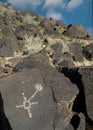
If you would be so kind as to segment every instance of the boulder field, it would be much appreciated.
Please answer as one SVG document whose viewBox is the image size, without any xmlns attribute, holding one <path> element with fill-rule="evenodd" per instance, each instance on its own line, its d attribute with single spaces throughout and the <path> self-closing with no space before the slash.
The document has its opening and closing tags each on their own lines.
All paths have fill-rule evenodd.
<svg viewBox="0 0 93 130">
<path fill-rule="evenodd" d="M 74 24 L 66 25 L 64 22 L 55 20 L 52 18 L 48 19 L 32 11 L 14 10 L 10 4 L 0 2 L 0 130 L 93 130 L 93 37 L 85 30 L 83 26 L 78 24 Z"/>
</svg>

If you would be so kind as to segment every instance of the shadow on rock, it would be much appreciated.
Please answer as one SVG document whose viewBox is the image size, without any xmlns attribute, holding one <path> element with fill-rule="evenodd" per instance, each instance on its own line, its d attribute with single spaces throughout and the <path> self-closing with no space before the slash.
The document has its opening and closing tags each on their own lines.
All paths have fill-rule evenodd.
<svg viewBox="0 0 93 130">
<path fill-rule="evenodd" d="M 4 106 L 2 96 L 0 92 L 0 130 L 12 130 L 12 129 L 6 116 L 4 112 Z"/>
<path fill-rule="evenodd" d="M 85 115 L 86 121 L 87 126 L 90 127 L 91 125 L 92 129 L 88 129 L 91 130 L 93 129 L 93 122 L 88 115 L 88 113 L 86 103 L 86 98 L 85 94 L 84 85 L 82 81 L 82 76 L 79 72 L 79 69 L 77 68 L 69 68 L 65 67 L 61 70 L 62 74 L 63 72 L 65 76 L 69 78 L 71 82 L 76 84 L 79 90 L 79 93 L 75 101 L 74 100 L 73 110 L 74 112 L 79 113 L 83 113 Z M 76 123 L 73 123 L 77 121 L 78 122 L 77 125 L 79 122 L 78 123 L 79 119 L 78 117 L 77 119 L 77 115 L 75 119 L 74 117 L 72 120 L 73 127 L 75 124 L 75 127 L 73 128 L 77 128 L 79 126 L 76 126 Z"/>
</svg>

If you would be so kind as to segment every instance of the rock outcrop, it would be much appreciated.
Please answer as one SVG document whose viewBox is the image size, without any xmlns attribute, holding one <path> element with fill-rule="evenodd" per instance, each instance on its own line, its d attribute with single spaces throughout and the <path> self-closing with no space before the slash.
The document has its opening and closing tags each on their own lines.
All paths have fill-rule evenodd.
<svg viewBox="0 0 93 130">
<path fill-rule="evenodd" d="M 4 112 L 5 112 L 11 126 L 13 130 L 19 129 L 28 130 L 29 130 L 29 128 L 34 130 L 38 129 L 43 130 L 43 129 L 48 130 L 61 130 L 61 129 L 65 130 L 68 126 L 73 116 L 72 108 L 73 104 L 74 101 L 78 93 L 79 92 L 77 87 L 68 80 L 65 76 L 49 66 L 46 62 L 46 61 L 42 60 L 41 57 L 32 58 L 26 59 L 25 59 L 15 67 L 17 72 L 13 74 L 4 78 L 0 79 L 0 91 L 2 94 L 2 98 L 4 102 Z M 36 58 L 41 59 L 40 64 L 40 65 L 35 61 L 33 60 L 37 60 Z M 45 65 L 41 63 L 44 61 Z M 1 129 L 5 129 L 4 127 Z"/>
<path fill-rule="evenodd" d="M 73 107 L 73 111 L 74 111 L 79 114 L 80 113 L 82 112 L 85 117 L 86 124 L 85 126 L 85 130 L 92 130 L 93 128 L 93 115 L 92 111 L 93 107 L 92 103 L 93 105 L 91 98 L 92 100 L 93 93 L 92 91 L 93 87 L 92 82 L 93 84 L 93 68 L 89 67 L 91 68 L 87 67 L 89 68 L 85 67 L 87 68 L 64 68 L 60 71 L 65 74 L 65 76 L 69 78 L 71 82 L 76 84 L 79 90 L 79 93 L 74 103 Z M 82 120 L 83 122 L 84 124 L 84 119 Z"/>
<path fill-rule="evenodd" d="M 92 43 L 88 45 L 83 48 L 83 53 L 86 59 L 90 60 L 91 62 L 93 59 L 93 43 Z"/>
<path fill-rule="evenodd" d="M 93 130 L 93 99 L 92 101 L 93 93 L 93 49 L 92 38 L 87 32 L 81 25 L 67 25 L 61 21 L 57 21 L 51 18 L 49 19 L 42 16 L 32 11 L 22 11 L 14 10 L 10 4 L 2 3 L 0 1 L 0 130 L 63 130 Z"/>
<path fill-rule="evenodd" d="M 78 24 L 73 24 L 75 25 L 69 25 L 66 31 L 65 30 L 65 35 L 72 36 L 70 37 L 83 38 L 88 38 L 89 36 L 87 32 L 83 27 L 84 26 L 82 26 Z"/>
</svg>

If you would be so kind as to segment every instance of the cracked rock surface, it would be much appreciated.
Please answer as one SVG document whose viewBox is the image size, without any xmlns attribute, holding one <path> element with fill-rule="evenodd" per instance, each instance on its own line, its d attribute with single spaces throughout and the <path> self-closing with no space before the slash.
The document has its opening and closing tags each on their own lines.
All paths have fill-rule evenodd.
<svg viewBox="0 0 93 130">
<path fill-rule="evenodd" d="M 4 111 L 13 130 L 19 129 L 26 130 L 24 129 L 29 130 L 29 128 L 35 130 L 61 130 L 63 127 L 63 130 L 68 126 L 73 115 L 72 109 L 73 103 L 78 93 L 78 91 L 77 87 L 73 84 L 66 78 L 65 78 L 63 74 L 61 74 L 52 68 L 50 67 L 46 67 L 42 69 L 37 68 L 33 68 L 29 70 L 25 70 L 21 72 L 18 72 L 4 78 L 0 79 L 0 90 L 4 104 Z M 29 98 L 33 98 L 30 101 Z M 32 102 L 32 106 L 30 108 L 30 106 Z M 39 90 L 40 88 L 41 86 L 41 90 Z"/>
<path fill-rule="evenodd" d="M 14 10 L 10 4 L 0 2 L 0 130 L 93 130 L 93 67 L 93 36 L 87 33 L 87 32 L 82 25 L 76 24 L 67 25 L 61 21 L 54 20 L 53 18 L 48 19 L 32 11 L 23 11 Z"/>
</svg>

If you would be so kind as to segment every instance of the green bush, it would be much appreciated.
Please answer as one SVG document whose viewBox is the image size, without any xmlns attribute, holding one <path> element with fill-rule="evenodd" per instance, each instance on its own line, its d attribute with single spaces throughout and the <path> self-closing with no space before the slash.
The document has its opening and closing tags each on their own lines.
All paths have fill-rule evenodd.
<svg viewBox="0 0 93 130">
<path fill-rule="evenodd" d="M 24 16 L 23 21 L 24 24 L 28 24 L 32 23 L 33 19 L 34 18 L 30 15 L 28 14 Z"/>
<path fill-rule="evenodd" d="M 43 39 L 39 38 L 41 37 L 36 37 L 30 36 L 30 37 L 27 35 L 25 35 L 25 46 L 30 53 L 36 53 L 43 49 L 44 47 L 45 49 L 45 45 L 43 43 Z"/>
<path fill-rule="evenodd" d="M 63 55 L 65 52 L 69 52 L 69 48 L 67 44 L 64 44 L 62 47 L 62 51 Z"/>
<path fill-rule="evenodd" d="M 4 15 L 3 14 L 3 13 L 0 9 L 0 16 Z"/>
</svg>

